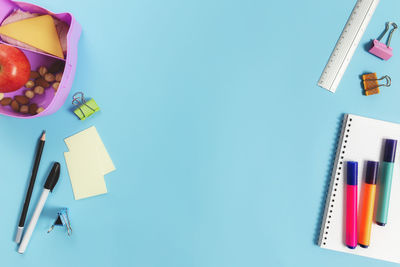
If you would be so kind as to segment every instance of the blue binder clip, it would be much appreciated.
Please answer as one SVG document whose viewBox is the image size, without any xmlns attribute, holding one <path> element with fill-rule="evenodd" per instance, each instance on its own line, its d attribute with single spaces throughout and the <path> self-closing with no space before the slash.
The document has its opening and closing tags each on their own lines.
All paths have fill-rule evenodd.
<svg viewBox="0 0 400 267">
<path fill-rule="evenodd" d="M 66 227 L 67 229 L 68 236 L 72 235 L 72 230 L 68 214 L 68 210 L 67 208 L 63 208 L 56 214 L 58 215 L 57 218 L 53 224 L 48 231 L 49 234 L 54 228 L 56 226 Z"/>
</svg>

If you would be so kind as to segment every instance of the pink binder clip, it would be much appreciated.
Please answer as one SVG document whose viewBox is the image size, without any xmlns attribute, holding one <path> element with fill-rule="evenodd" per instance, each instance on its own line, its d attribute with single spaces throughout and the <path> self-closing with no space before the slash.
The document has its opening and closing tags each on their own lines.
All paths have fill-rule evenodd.
<svg viewBox="0 0 400 267">
<path fill-rule="evenodd" d="M 390 59 L 393 55 L 393 51 L 391 47 L 390 46 L 391 39 L 394 32 L 398 27 L 396 23 L 392 22 L 388 22 L 384 31 L 379 37 L 378 39 L 373 40 L 372 48 L 368 51 L 372 54 L 384 60 L 386 60 Z M 387 44 L 382 43 L 380 42 L 381 40 L 386 34 L 389 30 L 390 26 L 393 26 L 393 29 L 390 31 L 388 39 Z"/>
</svg>

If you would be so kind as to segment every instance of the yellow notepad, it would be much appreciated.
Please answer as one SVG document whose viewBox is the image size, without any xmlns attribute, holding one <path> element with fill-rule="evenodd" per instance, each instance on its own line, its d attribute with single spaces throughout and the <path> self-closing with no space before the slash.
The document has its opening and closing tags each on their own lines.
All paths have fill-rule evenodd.
<svg viewBox="0 0 400 267">
<path fill-rule="evenodd" d="M 5 35 L 9 37 L 41 50 L 46 53 L 48 53 L 57 57 L 64 59 L 64 55 L 56 28 L 54 22 L 53 18 L 49 15 L 45 15 L 22 20 L 2 26 L 0 28 L 0 34 Z"/>
<path fill-rule="evenodd" d="M 107 193 L 107 190 L 104 178 L 99 167 L 99 162 L 97 162 L 97 158 L 92 155 L 87 155 L 79 153 L 73 152 L 65 152 L 64 154 L 70 178 L 71 183 L 73 190 L 75 200 L 77 200 Z"/>
<path fill-rule="evenodd" d="M 74 194 L 76 200 L 90 197 L 102 194 L 107 193 L 106 183 L 103 176 L 116 169 L 95 127 L 91 127 L 64 140 L 70 152 L 65 152 L 64 154 Z"/>
<path fill-rule="evenodd" d="M 72 152 L 80 153 L 82 154 L 88 151 L 96 157 L 102 170 L 102 174 L 105 175 L 115 170 L 115 167 L 112 160 L 107 151 L 98 133 L 96 128 L 93 126 L 72 136 L 67 138 L 64 140 L 68 148 Z"/>
</svg>

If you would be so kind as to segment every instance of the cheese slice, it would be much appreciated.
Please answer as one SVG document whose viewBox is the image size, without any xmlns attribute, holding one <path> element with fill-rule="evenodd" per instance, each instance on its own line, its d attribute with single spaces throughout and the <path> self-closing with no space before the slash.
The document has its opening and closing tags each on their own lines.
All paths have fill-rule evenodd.
<svg viewBox="0 0 400 267">
<path fill-rule="evenodd" d="M 46 53 L 48 53 L 57 57 L 64 59 L 64 55 L 59 38 L 55 25 L 53 18 L 49 15 L 45 15 L 22 20 L 16 22 L 1 26 L 0 29 L 0 34 L 4 35 L 9 37 L 41 50 Z"/>
</svg>

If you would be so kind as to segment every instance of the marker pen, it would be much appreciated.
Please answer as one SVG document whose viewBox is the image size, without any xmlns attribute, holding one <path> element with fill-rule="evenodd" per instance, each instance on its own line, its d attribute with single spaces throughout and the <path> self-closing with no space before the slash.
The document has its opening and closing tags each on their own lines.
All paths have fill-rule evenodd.
<svg viewBox="0 0 400 267">
<path fill-rule="evenodd" d="M 348 248 L 355 249 L 357 246 L 357 191 L 358 163 L 354 161 L 347 161 L 347 175 L 346 198 L 346 245 Z"/>
<path fill-rule="evenodd" d="M 371 228 L 373 216 L 375 198 L 376 190 L 376 184 L 378 172 L 379 164 L 378 162 L 368 161 L 367 164 L 365 183 L 364 182 L 361 203 L 360 227 L 359 231 L 358 242 L 361 247 L 366 248 L 370 245 Z"/>
<path fill-rule="evenodd" d="M 357 191 L 358 175 L 358 162 L 349 161 L 347 164 L 347 175 L 346 198 L 346 244 L 348 248 L 353 249 L 357 248 L 357 195 L 358 189 Z"/>
<path fill-rule="evenodd" d="M 381 166 L 381 174 L 378 180 L 378 199 L 376 217 L 376 223 L 381 226 L 385 226 L 387 222 L 388 213 L 390 196 L 391 191 L 392 177 L 395 158 L 397 142 L 396 140 L 387 139 L 385 143 L 384 157 Z"/>
<path fill-rule="evenodd" d="M 43 209 L 47 199 L 50 192 L 52 192 L 59 179 L 60 175 L 60 164 L 57 162 L 55 162 L 49 175 L 46 181 L 40 198 L 35 209 L 31 219 L 20 244 L 18 249 L 18 253 L 23 254 L 28 246 L 30 239 L 35 228 L 41 213 Z"/>
</svg>

